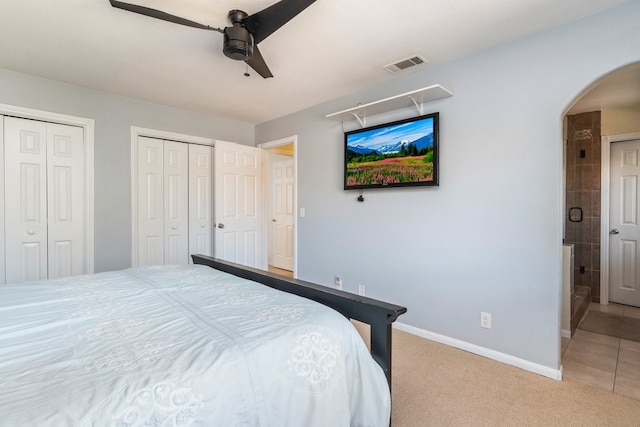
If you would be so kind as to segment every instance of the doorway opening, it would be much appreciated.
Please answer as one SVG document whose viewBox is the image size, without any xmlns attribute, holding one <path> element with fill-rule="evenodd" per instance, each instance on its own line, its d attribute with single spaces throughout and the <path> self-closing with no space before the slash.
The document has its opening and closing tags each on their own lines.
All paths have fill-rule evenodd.
<svg viewBox="0 0 640 427">
<path fill-rule="evenodd" d="M 131 156 L 132 160 L 131 177 L 132 213 L 132 266 L 158 264 L 191 264 L 190 254 L 214 255 L 212 251 L 212 196 L 213 164 L 212 160 L 214 140 L 205 138 L 133 126 L 131 130 Z"/>
<path fill-rule="evenodd" d="M 614 322 L 623 321 L 640 316 L 640 308 L 634 307 L 632 300 L 625 300 L 621 304 L 611 303 L 620 301 L 611 291 L 613 286 L 620 286 L 620 269 L 626 276 L 623 286 L 633 293 L 640 293 L 640 251 L 636 251 L 640 238 L 626 236 L 623 242 L 620 220 L 627 226 L 640 226 L 640 167 L 637 171 L 628 170 L 640 165 L 640 142 L 634 147 L 625 142 L 640 138 L 640 61 L 613 71 L 597 80 L 577 97 L 564 116 L 565 172 L 564 240 L 566 244 L 572 238 L 576 250 L 573 272 L 576 280 L 574 294 L 564 291 L 563 296 L 561 359 L 563 377 L 632 397 L 640 395 L 640 386 L 630 382 L 630 372 L 621 360 L 635 357 L 636 342 L 623 339 L 612 330 L 594 332 L 593 321 L 604 316 Z M 570 317 L 570 327 L 566 327 L 565 319 Z M 585 226 L 587 217 L 592 221 Z"/>
<path fill-rule="evenodd" d="M 265 249 L 267 256 L 269 271 L 291 277 L 296 277 L 297 257 L 297 164 L 296 156 L 297 148 L 297 135 L 261 144 L 257 146 L 265 151 L 264 162 L 264 193 L 265 197 L 264 212 L 264 229 L 266 230 Z"/>
<path fill-rule="evenodd" d="M 574 259 L 573 269 L 565 266 L 564 270 L 571 270 L 572 275 L 564 274 L 570 280 L 573 275 L 573 283 L 563 285 L 563 312 L 562 336 L 568 339 L 572 336 L 590 303 L 608 304 L 610 300 L 610 288 L 611 266 L 620 266 L 619 251 L 610 251 L 616 237 L 611 233 L 611 161 L 611 151 L 614 143 L 640 138 L 640 81 L 637 77 L 640 73 L 640 61 L 617 69 L 598 79 L 577 97 L 564 116 L 564 200 L 563 243 L 573 245 Z M 626 209 L 635 217 L 640 211 L 637 200 L 634 206 L 628 205 Z M 627 250 L 636 244 L 626 241 Z M 633 179 L 626 177 L 626 181 L 629 185 Z M 627 257 L 635 263 L 636 256 Z M 632 186 L 627 186 L 625 191 L 632 191 Z M 615 212 L 616 217 L 620 217 L 620 211 Z M 611 255 L 619 258 L 611 260 Z"/>
</svg>

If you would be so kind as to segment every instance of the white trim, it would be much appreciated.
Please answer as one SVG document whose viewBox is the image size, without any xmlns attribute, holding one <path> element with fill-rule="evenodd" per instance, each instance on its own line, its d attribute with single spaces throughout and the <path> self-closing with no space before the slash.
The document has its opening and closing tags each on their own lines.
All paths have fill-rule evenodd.
<svg viewBox="0 0 640 427">
<path fill-rule="evenodd" d="M 258 147 L 266 150 L 290 144 L 294 144 L 294 156 L 295 154 L 295 150 L 297 143 L 297 135 L 293 135 L 288 137 L 279 139 L 264 143 L 258 144 Z"/>
<path fill-rule="evenodd" d="M 600 272 L 600 304 L 609 304 L 609 247 L 610 211 L 610 152 L 612 143 L 640 139 L 640 132 L 602 136 L 601 141 L 601 213 Z"/>
<path fill-rule="evenodd" d="M 131 203 L 132 217 L 131 215 L 132 232 L 131 236 L 132 248 L 131 258 L 132 266 L 138 266 L 137 229 L 137 187 L 136 183 L 137 171 L 137 142 L 139 136 L 149 137 L 159 139 L 210 146 L 216 145 L 214 139 L 195 136 L 135 126 L 131 126 L 131 139 L 130 143 L 131 155 Z"/>
<path fill-rule="evenodd" d="M 601 218 L 600 243 L 600 304 L 608 305 L 609 301 L 609 234 L 610 190 L 610 146 L 611 142 L 609 136 L 603 136 L 601 139 L 601 210 L 600 214 Z"/>
<path fill-rule="evenodd" d="M 6 268 L 5 245 L 6 247 L 5 238 L 5 182 L 5 176 L 4 169 L 5 165 L 4 156 L 4 119 L 2 115 L 0 115 L 0 170 L 3 173 L 0 173 L 0 283 L 2 284 L 6 283 Z"/>
<path fill-rule="evenodd" d="M 571 337 L 571 331 L 563 329 L 561 329 L 561 336 L 562 338 L 566 338 L 570 339 Z"/>
<path fill-rule="evenodd" d="M 260 249 L 263 262 L 262 269 L 268 270 L 270 258 L 269 250 L 270 236 L 271 235 L 268 221 L 270 210 L 269 208 L 270 204 L 270 191 L 269 193 L 271 159 L 269 152 L 261 151 L 262 165 L 261 187 L 262 196 L 261 217 L 260 226 L 263 231 L 263 238 L 261 242 L 262 245 Z M 259 146 L 258 149 L 262 150 Z"/>
<path fill-rule="evenodd" d="M 258 148 L 266 150 L 290 144 L 293 144 L 294 181 L 294 266 L 293 277 L 298 278 L 298 191 L 298 178 L 297 135 L 291 136 L 264 143 L 258 144 Z M 268 218 L 268 201 L 263 200 L 263 235 L 265 236 L 264 255 L 263 259 L 268 260 L 268 235 L 266 222 Z M 263 179 L 264 184 L 263 188 L 267 186 L 269 180 L 267 176 L 267 179 Z M 262 175 L 268 174 L 270 170 L 265 170 Z M 269 194 L 265 190 L 262 194 Z"/>
<path fill-rule="evenodd" d="M 399 322 L 394 322 L 393 327 L 399 330 L 424 338 L 469 352 L 516 367 L 553 379 L 558 380 L 562 380 L 562 366 L 558 369 L 554 369 L 513 356 L 463 341 L 428 331 Z"/>
<path fill-rule="evenodd" d="M 215 139 L 195 136 L 147 128 L 135 126 L 131 126 L 132 141 L 135 135 L 136 141 L 138 136 L 143 136 L 165 140 L 169 140 L 186 143 L 190 143 L 211 146 L 215 146 Z"/>
<path fill-rule="evenodd" d="M 85 225 L 84 234 L 85 242 L 84 269 L 86 274 L 94 273 L 94 227 L 94 145 L 95 121 L 92 119 L 15 106 L 4 104 L 0 104 L 0 115 L 4 115 L 74 126 L 82 128 L 85 147 Z M 1 229 L 0 240 L 4 243 L 4 228 Z"/>
</svg>

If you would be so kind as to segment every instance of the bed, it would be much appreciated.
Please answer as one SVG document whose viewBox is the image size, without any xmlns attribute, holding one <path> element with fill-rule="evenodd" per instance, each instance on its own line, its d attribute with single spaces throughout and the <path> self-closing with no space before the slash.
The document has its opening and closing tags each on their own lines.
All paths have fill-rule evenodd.
<svg viewBox="0 0 640 427">
<path fill-rule="evenodd" d="M 193 256 L 194 264 L 182 266 L 152 266 L 0 287 L 0 424 L 11 426 L 155 425 L 170 426 L 382 426 L 390 423 L 391 325 L 405 308 L 202 256 Z M 371 355 L 350 321 L 349 317 L 371 324 Z"/>
</svg>

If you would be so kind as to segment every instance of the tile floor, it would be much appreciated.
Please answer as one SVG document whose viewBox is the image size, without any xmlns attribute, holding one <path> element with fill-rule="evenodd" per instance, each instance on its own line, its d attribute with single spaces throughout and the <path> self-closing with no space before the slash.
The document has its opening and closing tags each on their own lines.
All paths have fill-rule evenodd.
<svg viewBox="0 0 640 427">
<path fill-rule="evenodd" d="M 623 395 L 640 400 L 640 342 L 632 341 L 585 331 L 578 328 L 571 339 L 562 338 L 562 362 L 564 378 L 601 388 Z M 632 307 L 616 304 L 602 305 L 592 302 L 587 310 L 592 311 L 602 311 L 635 318 L 640 318 L 640 308 Z"/>
</svg>

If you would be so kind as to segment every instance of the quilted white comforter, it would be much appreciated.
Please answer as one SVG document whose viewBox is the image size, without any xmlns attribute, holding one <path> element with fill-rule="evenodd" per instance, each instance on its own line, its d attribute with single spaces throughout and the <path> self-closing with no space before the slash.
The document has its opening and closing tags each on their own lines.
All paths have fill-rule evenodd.
<svg viewBox="0 0 640 427">
<path fill-rule="evenodd" d="M 353 326 L 339 314 L 323 305 L 203 266 L 144 267 L 64 279 L 0 286 L 0 425 L 5 426 L 250 426 L 389 426 L 390 394 L 382 369 L 374 362 Z"/>
</svg>

